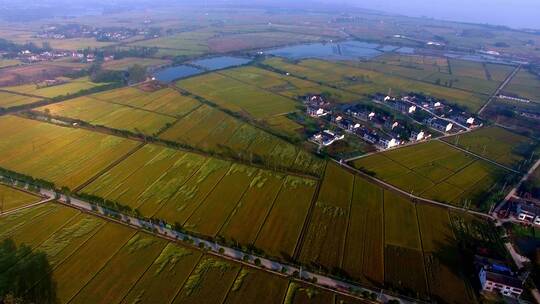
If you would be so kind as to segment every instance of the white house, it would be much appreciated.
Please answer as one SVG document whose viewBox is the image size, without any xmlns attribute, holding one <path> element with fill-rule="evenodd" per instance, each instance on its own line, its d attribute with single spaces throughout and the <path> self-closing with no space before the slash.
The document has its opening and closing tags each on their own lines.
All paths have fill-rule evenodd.
<svg viewBox="0 0 540 304">
<path fill-rule="evenodd" d="M 531 205 L 523 203 L 519 203 L 517 207 L 516 214 L 517 214 L 517 218 L 521 221 L 531 223 L 535 225 L 536 226 L 540 226 L 540 207 L 531 204 Z"/>
<path fill-rule="evenodd" d="M 522 294 L 523 288 L 522 281 L 517 278 L 517 277 L 506 274 L 499 273 L 488 270 L 482 267 L 479 274 L 479 277 L 483 291 L 492 292 L 498 292 L 503 295 L 508 297 L 517 298 Z"/>
</svg>

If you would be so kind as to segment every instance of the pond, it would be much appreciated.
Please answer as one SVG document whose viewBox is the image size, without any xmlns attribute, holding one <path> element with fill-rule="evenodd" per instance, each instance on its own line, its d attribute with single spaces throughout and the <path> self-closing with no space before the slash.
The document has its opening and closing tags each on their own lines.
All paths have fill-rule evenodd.
<svg viewBox="0 0 540 304">
<path fill-rule="evenodd" d="M 163 82 L 169 83 L 183 78 L 199 74 L 206 72 L 202 69 L 186 65 L 178 65 L 180 66 L 169 67 L 157 70 L 153 75 L 158 81 Z"/>
<path fill-rule="evenodd" d="M 251 59 L 247 58 L 227 56 L 219 56 L 221 57 L 216 57 L 197 60 L 190 62 L 194 65 L 210 71 L 222 69 L 246 64 L 252 61 Z"/>
<path fill-rule="evenodd" d="M 389 45 L 381 45 L 376 43 L 372 43 L 356 41 L 344 41 L 346 42 L 330 43 L 311 43 L 273 49 L 266 52 L 266 53 L 277 56 L 284 57 L 295 60 L 311 58 L 325 59 L 342 60 L 370 59 L 379 55 L 387 51 L 395 50 L 397 47 Z"/>
</svg>

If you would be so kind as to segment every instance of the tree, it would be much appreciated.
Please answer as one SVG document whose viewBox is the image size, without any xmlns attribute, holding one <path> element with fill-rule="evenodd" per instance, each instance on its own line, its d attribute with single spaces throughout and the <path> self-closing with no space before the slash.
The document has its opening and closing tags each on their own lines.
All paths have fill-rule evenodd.
<svg viewBox="0 0 540 304">
<path fill-rule="evenodd" d="M 138 64 L 135 64 L 128 69 L 128 82 L 131 83 L 136 83 L 144 81 L 146 78 L 147 73 L 146 68 Z"/>
<path fill-rule="evenodd" d="M 52 269 L 45 253 L 40 251 L 32 251 L 30 247 L 23 244 L 18 247 L 13 240 L 7 239 L 0 243 L 0 303 L 57 303 L 55 285 L 51 275 Z"/>
</svg>

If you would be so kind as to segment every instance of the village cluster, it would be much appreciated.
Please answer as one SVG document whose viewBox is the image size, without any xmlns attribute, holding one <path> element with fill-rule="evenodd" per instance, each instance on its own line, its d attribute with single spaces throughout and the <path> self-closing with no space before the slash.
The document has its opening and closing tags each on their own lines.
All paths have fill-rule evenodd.
<svg viewBox="0 0 540 304">
<path fill-rule="evenodd" d="M 79 38 L 94 38 L 98 41 L 121 41 L 126 40 L 135 36 L 144 36 L 146 37 L 150 35 L 154 38 L 156 38 L 160 35 L 151 30 L 145 29 L 137 29 L 118 27 L 97 28 L 85 25 L 71 24 L 65 25 L 50 25 L 43 27 L 41 31 L 36 36 L 36 38 L 47 39 L 58 39 L 56 40 Z M 150 23 L 150 21 L 145 21 L 145 24 Z"/>
<path fill-rule="evenodd" d="M 324 125 L 331 125 L 335 127 L 322 130 L 313 135 L 311 141 L 323 146 L 329 146 L 337 141 L 345 139 L 345 134 L 355 135 L 380 150 L 388 149 L 413 142 L 423 141 L 439 134 L 450 135 L 480 127 L 482 122 L 470 114 L 441 100 L 415 93 L 400 97 L 392 97 L 388 95 L 376 94 L 372 95 L 372 104 L 361 103 L 342 105 L 333 103 L 321 95 L 309 95 L 303 98 L 307 115 L 328 122 Z M 392 112 L 399 113 L 395 116 Z"/>
</svg>

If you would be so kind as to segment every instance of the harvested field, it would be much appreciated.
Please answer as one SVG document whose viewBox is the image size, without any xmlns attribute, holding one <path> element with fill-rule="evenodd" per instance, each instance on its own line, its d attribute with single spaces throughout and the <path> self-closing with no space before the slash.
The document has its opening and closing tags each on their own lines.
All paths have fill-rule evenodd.
<svg viewBox="0 0 540 304">
<path fill-rule="evenodd" d="M 2 116 L 0 120 L 0 152 L 3 156 L 0 161 L 0 167 L 55 183 L 58 187 L 65 186 L 73 190 L 136 147 L 136 142 L 112 136 L 95 133 L 80 129 L 76 129 L 10 116 Z"/>
</svg>

